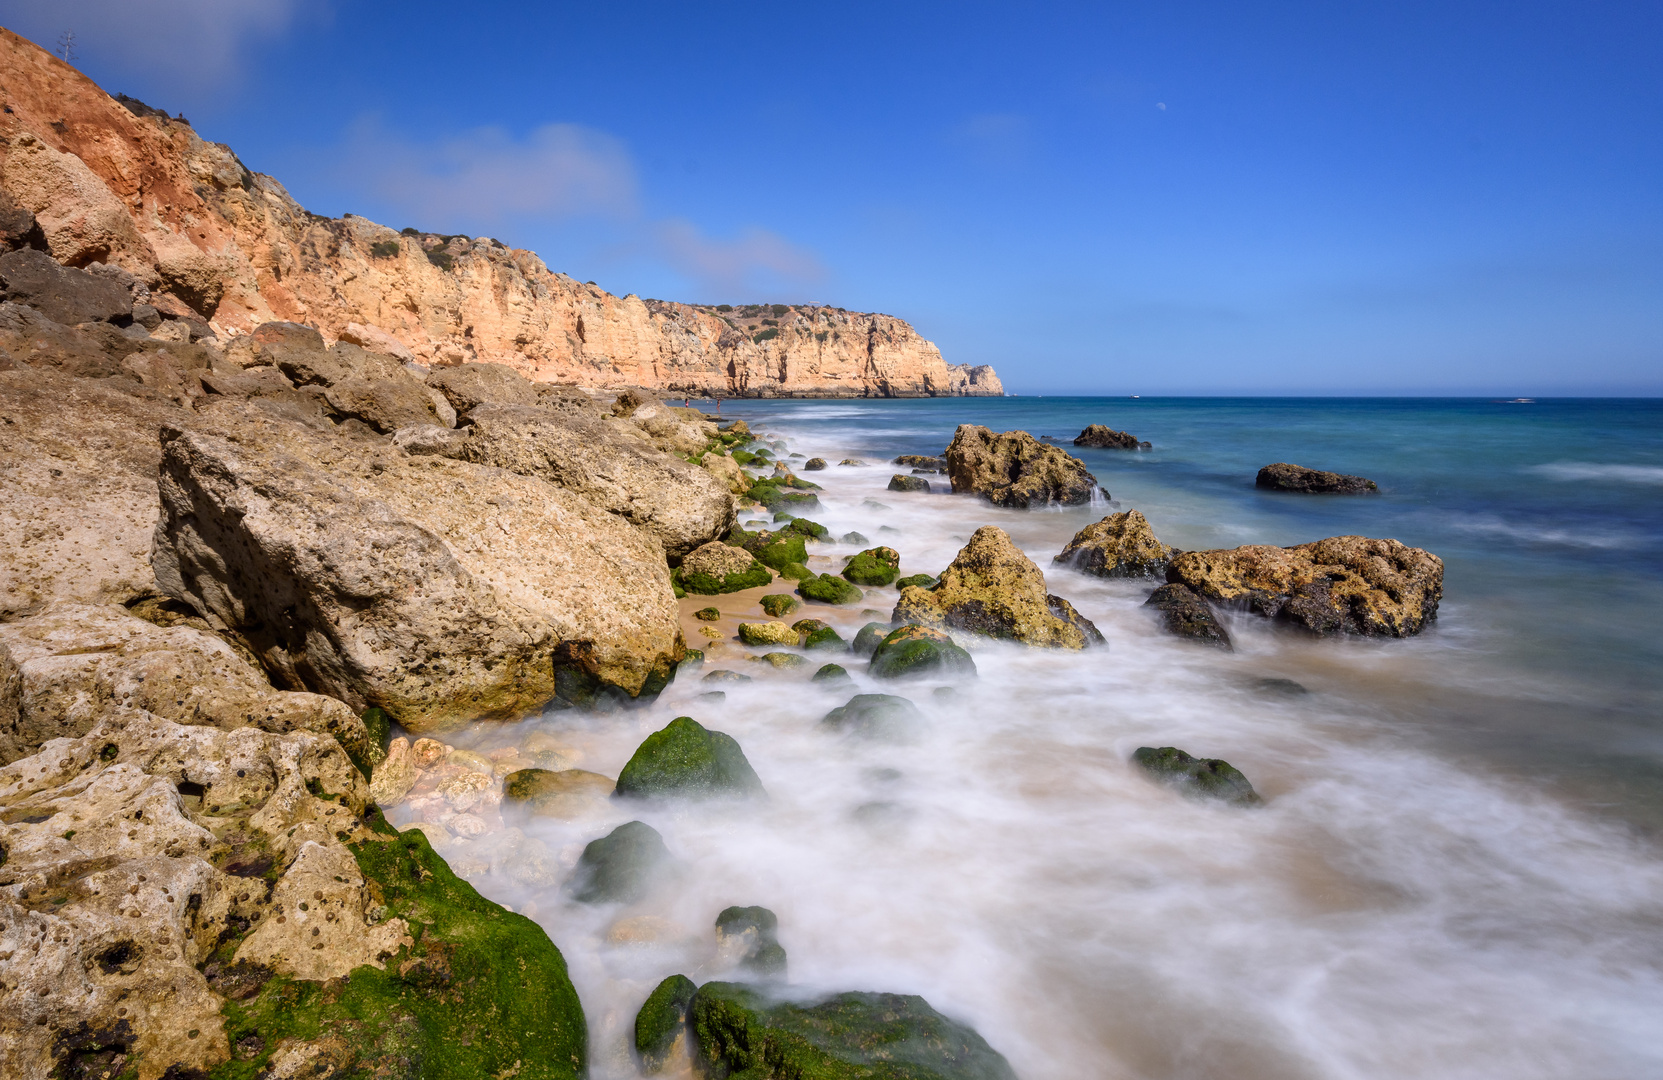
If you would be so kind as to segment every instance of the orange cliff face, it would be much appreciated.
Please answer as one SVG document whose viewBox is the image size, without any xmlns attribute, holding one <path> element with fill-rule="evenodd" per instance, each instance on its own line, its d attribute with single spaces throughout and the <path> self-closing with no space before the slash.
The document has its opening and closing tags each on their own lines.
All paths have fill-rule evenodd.
<svg viewBox="0 0 1663 1080">
<path fill-rule="evenodd" d="M 671 393 L 737 396 L 899 396 L 1002 395 L 994 369 L 945 364 L 938 349 L 901 319 L 816 306 L 718 311 L 713 308 L 616 296 L 547 268 L 535 254 L 483 238 L 403 235 L 361 217 L 323 218 L 304 211 L 275 179 L 248 171 L 227 146 L 203 141 L 187 124 L 133 102 L 119 103 L 72 67 L 10 31 L 0 32 L 0 187 L 13 203 L 33 213 L 56 260 L 80 267 L 99 261 L 120 266 L 150 286 L 157 306 L 210 322 L 223 339 L 275 319 L 315 325 L 329 340 L 345 339 L 435 365 L 480 361 L 506 364 L 539 381 L 660 388 Z"/>
</svg>

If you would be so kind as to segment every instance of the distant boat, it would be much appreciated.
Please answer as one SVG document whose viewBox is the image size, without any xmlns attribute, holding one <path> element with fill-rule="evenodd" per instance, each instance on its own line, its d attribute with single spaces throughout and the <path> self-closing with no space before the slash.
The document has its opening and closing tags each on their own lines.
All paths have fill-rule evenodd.
<svg viewBox="0 0 1663 1080">
<path fill-rule="evenodd" d="M 1133 399 L 1139 399 L 1141 395 L 1131 395 L 1132 400 Z"/>
<path fill-rule="evenodd" d="M 1521 398 L 1509 399 L 1503 403 L 1518 404 L 1524 404 L 1535 403 L 1535 399 L 1520 397 Z"/>
</svg>

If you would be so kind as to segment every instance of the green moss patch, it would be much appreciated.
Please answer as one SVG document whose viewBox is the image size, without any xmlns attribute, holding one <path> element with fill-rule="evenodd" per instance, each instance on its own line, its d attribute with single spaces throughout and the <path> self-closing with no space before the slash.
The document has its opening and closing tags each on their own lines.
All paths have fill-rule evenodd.
<svg viewBox="0 0 1663 1080">
<path fill-rule="evenodd" d="M 690 717 L 678 717 L 663 729 L 647 737 L 618 776 L 615 798 L 699 798 L 717 796 L 744 796 L 764 794 L 762 784 L 736 741 L 726 734 L 708 730 Z"/>
<path fill-rule="evenodd" d="M 897 578 L 900 555 L 892 548 L 880 546 L 866 550 L 849 558 L 842 572 L 846 579 L 858 585 L 869 586 L 882 586 L 890 584 Z"/>
<path fill-rule="evenodd" d="M 759 602 L 761 609 L 770 617 L 777 618 L 797 610 L 800 606 L 800 601 L 787 594 L 768 594 L 763 596 Z"/>
<path fill-rule="evenodd" d="M 828 574 L 824 574 L 801 579 L 796 592 L 806 599 L 818 602 L 832 604 L 847 604 L 859 601 L 864 594 L 852 584 L 842 578 Z"/>
<path fill-rule="evenodd" d="M 662 1070 L 673 1054 L 676 1043 L 685 1029 L 692 1000 L 697 990 L 696 985 L 685 976 L 678 974 L 664 979 L 644 1003 L 635 1020 L 635 1048 L 644 1073 L 655 1074 Z"/>
<path fill-rule="evenodd" d="M 872 656 L 870 672 L 876 678 L 891 679 L 925 676 L 939 677 L 960 674 L 974 675 L 976 670 L 972 658 L 945 633 L 917 625 L 908 625 L 892 631 L 879 643 Z"/>
</svg>

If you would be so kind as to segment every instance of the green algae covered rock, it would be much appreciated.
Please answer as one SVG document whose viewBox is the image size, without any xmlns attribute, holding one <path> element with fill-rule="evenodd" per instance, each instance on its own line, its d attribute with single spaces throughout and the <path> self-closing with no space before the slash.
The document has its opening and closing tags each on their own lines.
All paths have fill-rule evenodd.
<svg viewBox="0 0 1663 1080">
<path fill-rule="evenodd" d="M 833 663 L 828 663 L 819 668 L 812 677 L 811 681 L 828 683 L 833 690 L 844 685 L 853 685 L 853 681 L 847 670 L 840 665 Z"/>
<path fill-rule="evenodd" d="M 900 555 L 892 548 L 881 546 L 866 550 L 850 558 L 842 571 L 842 576 L 857 585 L 874 586 L 888 585 L 897 578 Z"/>
<path fill-rule="evenodd" d="M 850 992 L 811 1002 L 779 1002 L 763 991 L 739 983 L 713 982 L 703 985 L 694 997 L 689 1013 L 697 1052 L 704 1074 L 738 1080 L 796 1077 L 806 1080 L 1016 1080 L 1010 1065 L 973 1030 L 946 1019 L 919 996 Z"/>
<path fill-rule="evenodd" d="M 804 537 L 799 534 L 782 531 L 774 533 L 762 533 L 748 545 L 748 549 L 758 561 L 771 568 L 777 569 L 791 563 L 806 563 L 807 555 Z"/>
<path fill-rule="evenodd" d="M 587 844 L 566 889 L 574 899 L 582 903 L 632 903 L 645 897 L 662 878 L 671 860 L 660 833 L 641 821 L 632 821 Z"/>
<path fill-rule="evenodd" d="M 797 645 L 799 641 L 798 633 L 790 626 L 778 620 L 764 623 L 740 623 L 738 627 L 738 636 L 744 644 L 753 646 L 770 645 Z"/>
<path fill-rule="evenodd" d="M 892 623 L 874 621 L 866 624 L 856 635 L 852 644 L 852 652 L 863 657 L 869 657 L 874 653 L 885 637 L 893 631 L 894 627 Z"/>
<path fill-rule="evenodd" d="M 1200 798 L 1211 798 L 1242 806 L 1262 805 L 1263 801 L 1243 774 L 1221 759 L 1198 759 L 1174 747 L 1140 747 L 1133 754 L 1132 761 L 1160 782 L 1175 787 L 1184 794 Z"/>
<path fill-rule="evenodd" d="M 902 697 L 883 694 L 859 694 L 850 699 L 846 704 L 830 711 L 821 721 L 822 725 L 835 731 L 880 739 L 894 739 L 906 737 L 922 723 L 923 718 L 912 701 Z"/>
<path fill-rule="evenodd" d="M 635 1022 L 635 1049 L 643 1072 L 650 1075 L 662 1071 L 675 1054 L 678 1041 L 686 1029 L 691 1003 L 697 989 L 696 985 L 684 975 L 677 974 L 664 979 L 654 990 L 638 1012 Z"/>
<path fill-rule="evenodd" d="M 759 602 L 760 608 L 771 618 L 777 618 L 795 611 L 801 606 L 800 601 L 790 595 L 781 593 L 764 595 Z"/>
<path fill-rule="evenodd" d="M 890 679 L 920 676 L 945 676 L 957 674 L 976 674 L 973 659 L 945 633 L 924 626 L 908 625 L 890 632 L 877 647 L 872 656 L 870 672 L 875 678 Z"/>
<path fill-rule="evenodd" d="M 894 584 L 897 588 L 916 587 L 928 589 L 933 587 L 938 579 L 923 573 L 897 579 Z"/>
<path fill-rule="evenodd" d="M 787 953 L 777 940 L 778 919 L 771 910 L 758 906 L 741 907 L 733 906 L 723 910 L 718 916 L 715 925 L 718 949 L 727 954 L 739 953 L 739 970 L 763 979 L 783 979 L 787 974 Z"/>
<path fill-rule="evenodd" d="M 848 642 L 839 635 L 835 628 L 828 626 L 823 626 L 808 633 L 802 641 L 802 646 L 809 650 L 833 651 L 842 652 L 848 650 Z"/>
<path fill-rule="evenodd" d="M 679 717 L 644 741 L 618 776 L 615 798 L 694 798 L 763 795 L 761 782 L 736 741 L 724 733 L 707 730 L 691 717 Z"/>
<path fill-rule="evenodd" d="M 366 738 L 362 743 L 353 739 L 338 739 L 349 758 L 367 780 L 371 778 L 374 769 L 386 760 L 391 738 L 393 719 L 386 710 L 376 706 L 372 706 L 364 710 L 361 718 L 364 726 Z"/>
<path fill-rule="evenodd" d="M 791 625 L 791 629 L 802 636 L 806 636 L 829 625 L 824 620 L 810 617 L 801 619 Z"/>
<path fill-rule="evenodd" d="M 809 538 L 822 541 L 827 540 L 830 534 L 828 528 L 807 518 L 798 517 L 792 519 L 789 526 L 790 530 L 801 534 Z"/>
<path fill-rule="evenodd" d="M 807 666 L 808 660 L 800 654 L 775 651 L 750 658 L 756 662 L 768 663 L 777 669 L 792 669 Z"/>
<path fill-rule="evenodd" d="M 779 576 L 783 579 L 800 581 L 817 576 L 803 563 L 797 562 L 784 565 L 778 571 Z"/>
<path fill-rule="evenodd" d="M 719 609 L 715 607 L 706 607 L 698 610 L 694 613 L 694 617 L 700 621 L 711 622 L 718 621 L 721 617 L 721 613 Z"/>
<path fill-rule="evenodd" d="M 223 1007 L 224 1032 L 236 1056 L 200 1076 L 241 1078 L 271 1075 L 286 1051 L 309 1044 L 322 1050 L 311 1064 L 332 1066 L 332 1075 L 450 1080 L 513 1074 L 518 1080 L 587 1076 L 587 1025 L 561 954 L 538 924 L 485 899 L 453 873 L 418 829 L 349 845 L 372 892 L 384 907 L 380 919 L 401 918 L 415 931 L 383 967 L 360 966 L 345 977 L 324 982 L 296 980 L 251 966 L 244 992 L 228 997 Z M 221 950 L 234 951 L 236 942 L 228 939 Z"/>
<path fill-rule="evenodd" d="M 857 531 L 852 531 L 843 535 L 840 539 L 840 543 L 864 546 L 870 543 L 869 538 Z"/>
<path fill-rule="evenodd" d="M 773 579 L 767 568 L 744 549 L 713 540 L 690 553 L 672 574 L 672 584 L 687 592 L 708 595 L 735 592 L 768 584 Z"/>
<path fill-rule="evenodd" d="M 852 584 L 839 577 L 827 573 L 802 579 L 796 591 L 806 599 L 818 602 L 832 604 L 847 604 L 859 601 L 864 594 Z"/>
<path fill-rule="evenodd" d="M 676 670 L 678 675 L 683 673 L 690 674 L 702 668 L 705 660 L 705 654 L 703 650 L 689 648 L 685 652 L 683 660 L 678 663 Z"/>
</svg>

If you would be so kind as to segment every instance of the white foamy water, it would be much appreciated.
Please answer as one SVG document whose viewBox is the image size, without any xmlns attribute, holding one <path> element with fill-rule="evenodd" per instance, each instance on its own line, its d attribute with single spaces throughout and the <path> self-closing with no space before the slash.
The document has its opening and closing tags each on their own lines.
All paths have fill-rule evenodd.
<svg viewBox="0 0 1663 1080">
<path fill-rule="evenodd" d="M 485 750 L 544 730 L 581 754 L 580 767 L 615 776 L 645 736 L 681 714 L 736 737 L 770 793 L 766 803 L 622 806 L 591 820 L 530 826 L 568 872 L 586 842 L 635 817 L 654 825 L 680 863 L 675 885 L 633 908 L 587 907 L 563 899 L 556 881 L 529 886 L 489 872 L 458 843 L 444 853 L 491 897 L 534 914 L 566 956 L 591 1024 L 594 1077 L 635 1077 L 627 1045 L 635 1011 L 659 979 L 679 971 L 702 983 L 729 971 L 714 953 L 712 921 L 724 906 L 760 904 L 778 913 L 793 991 L 879 990 L 921 994 L 941 1011 L 976 1028 L 1026 1078 L 1627 1078 L 1663 1076 L 1663 859 L 1618 823 L 1590 818 L 1515 778 L 1437 756 L 1394 721 L 1416 685 L 1457 680 L 1463 649 L 1459 604 L 1447 605 L 1440 634 L 1402 642 L 1318 641 L 1288 636 L 1243 616 L 1232 623 L 1238 650 L 1227 655 L 1162 636 L 1140 607 L 1151 583 L 1098 581 L 1050 565 L 1072 532 L 1110 509 L 1026 514 L 998 511 L 974 500 L 884 492 L 894 467 L 875 464 L 808 474 L 825 486 L 816 521 L 900 550 L 903 574 L 940 572 L 979 525 L 1000 524 L 1046 572 L 1049 583 L 1103 629 L 1110 646 L 1074 654 L 969 640 L 980 677 L 951 683 L 874 684 L 860 661 L 841 657 L 864 692 L 897 692 L 916 702 L 928 722 L 908 743 L 879 743 L 827 734 L 817 721 L 848 698 L 808 682 L 814 667 L 775 672 L 734 641 L 713 648 L 705 669 L 732 668 L 754 677 L 712 705 L 697 678 L 679 680 L 651 707 L 603 716 L 567 712 L 470 733 Z M 1268 801 L 1256 811 L 1189 801 L 1144 779 L 1126 760 L 1141 745 L 1172 746 L 1237 765 Z M 891 608 L 892 587 L 846 609 L 808 605 L 788 618 L 824 617 L 852 639 L 864 607 Z M 843 448 L 823 433 L 798 449 L 837 461 L 874 439 L 867 430 Z M 857 546 L 811 544 L 816 570 L 835 570 Z M 1311 694 L 1280 697 L 1257 684 L 1266 677 L 1297 679 Z M 859 427 L 859 405 L 839 408 Z"/>
</svg>

